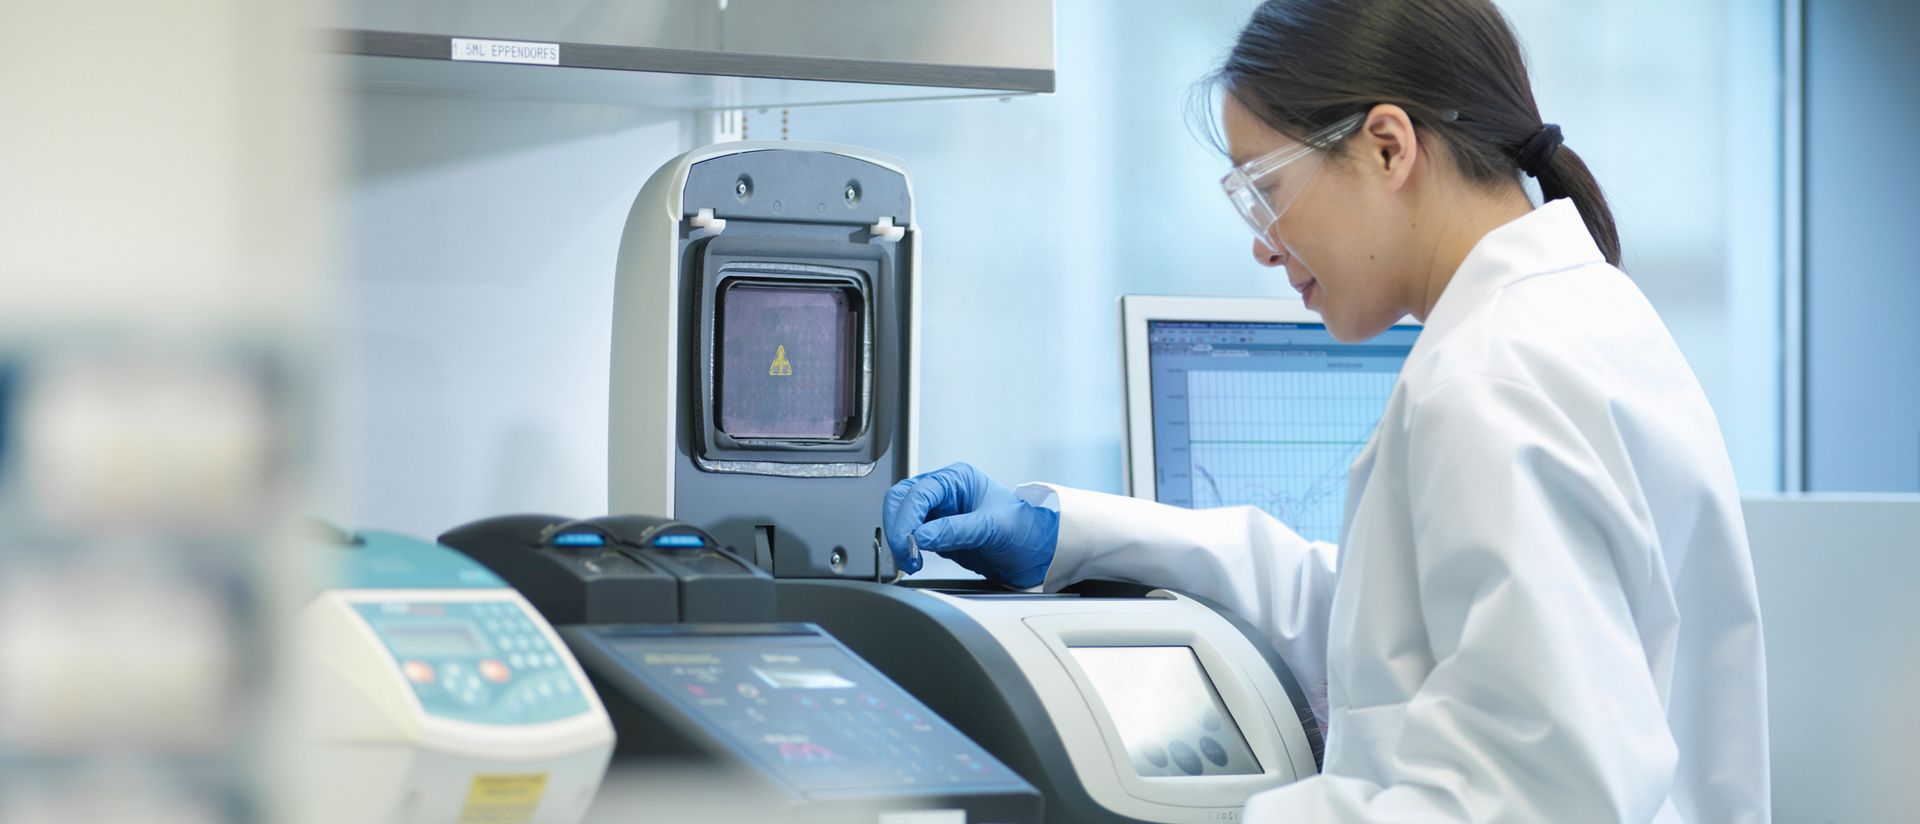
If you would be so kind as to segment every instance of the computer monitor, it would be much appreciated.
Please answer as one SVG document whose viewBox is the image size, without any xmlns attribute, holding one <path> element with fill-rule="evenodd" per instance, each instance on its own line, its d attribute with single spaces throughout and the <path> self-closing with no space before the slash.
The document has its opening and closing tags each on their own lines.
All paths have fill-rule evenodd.
<svg viewBox="0 0 1920 824">
<path fill-rule="evenodd" d="M 1271 514 L 1307 539 L 1335 542 L 1340 539 L 1349 467 L 1372 435 L 1421 327 L 1409 318 L 1370 341 L 1349 345 L 1334 340 L 1318 316 L 1298 301 L 1281 299 L 1168 297 L 1128 295 L 1121 299 L 1127 418 L 1126 476 L 1129 495 L 1192 508 L 1252 505 Z"/>
</svg>

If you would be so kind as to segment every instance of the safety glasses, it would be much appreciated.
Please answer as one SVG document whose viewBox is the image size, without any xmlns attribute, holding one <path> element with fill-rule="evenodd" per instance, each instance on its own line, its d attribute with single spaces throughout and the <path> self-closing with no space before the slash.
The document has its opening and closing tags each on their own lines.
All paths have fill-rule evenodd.
<svg viewBox="0 0 1920 824">
<path fill-rule="evenodd" d="M 1270 253 L 1276 252 L 1270 230 L 1316 174 L 1326 154 L 1321 149 L 1330 148 L 1355 132 L 1364 120 L 1365 113 L 1350 116 L 1307 136 L 1304 142 L 1290 144 L 1236 166 L 1220 180 L 1222 189 L 1254 234 L 1259 243 Z M 1295 167 L 1282 179 L 1278 179 L 1280 170 L 1289 166 Z"/>
</svg>

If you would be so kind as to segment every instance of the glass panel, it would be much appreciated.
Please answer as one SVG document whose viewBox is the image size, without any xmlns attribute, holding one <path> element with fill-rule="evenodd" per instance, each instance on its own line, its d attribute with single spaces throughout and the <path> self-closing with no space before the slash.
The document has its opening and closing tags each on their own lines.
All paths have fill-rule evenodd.
<svg viewBox="0 0 1920 824">
<path fill-rule="evenodd" d="M 843 287 L 796 287 L 741 284 L 722 288 L 719 299 L 719 373 L 715 376 L 719 428 L 731 437 L 844 439 L 852 419 L 857 376 L 858 297 Z"/>
</svg>

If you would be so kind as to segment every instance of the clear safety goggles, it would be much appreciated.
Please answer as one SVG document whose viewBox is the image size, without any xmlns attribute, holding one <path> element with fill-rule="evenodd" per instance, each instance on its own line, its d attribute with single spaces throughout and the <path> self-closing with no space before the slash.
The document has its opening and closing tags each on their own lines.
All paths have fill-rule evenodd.
<svg viewBox="0 0 1920 824">
<path fill-rule="evenodd" d="M 1222 189 L 1266 251 L 1276 253 L 1270 230 L 1316 174 L 1325 157 L 1322 149 L 1329 148 L 1354 133 L 1364 120 L 1365 114 L 1361 113 L 1343 119 L 1308 136 L 1304 142 L 1292 143 L 1236 166 L 1220 180 Z M 1295 167 L 1284 179 L 1275 179 L 1282 168 Z"/>
</svg>

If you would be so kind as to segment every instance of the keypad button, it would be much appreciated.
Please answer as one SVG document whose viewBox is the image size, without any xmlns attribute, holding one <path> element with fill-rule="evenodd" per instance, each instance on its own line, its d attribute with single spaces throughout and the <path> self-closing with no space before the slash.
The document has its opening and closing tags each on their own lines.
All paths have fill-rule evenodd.
<svg viewBox="0 0 1920 824">
<path fill-rule="evenodd" d="M 1142 754 L 1155 768 L 1165 768 L 1169 762 L 1167 752 L 1157 744 L 1147 743 L 1142 749 Z"/>
<path fill-rule="evenodd" d="M 506 664 L 500 661 L 492 659 L 486 659 L 479 663 L 480 676 L 489 682 L 497 684 L 506 682 L 511 679 L 512 673 Z"/>
<path fill-rule="evenodd" d="M 1189 745 L 1179 741 L 1170 742 L 1167 749 L 1175 765 L 1188 775 L 1200 775 L 1204 768 L 1199 756 Z"/>
<path fill-rule="evenodd" d="M 432 684 L 435 680 L 435 673 L 432 666 L 422 661 L 412 660 L 403 663 L 403 671 L 407 679 L 415 684 L 425 685 Z"/>
<path fill-rule="evenodd" d="M 1224 767 L 1228 764 L 1229 757 L 1225 750 L 1215 739 L 1203 735 L 1199 740 L 1199 750 L 1206 758 L 1217 766 Z"/>
</svg>

